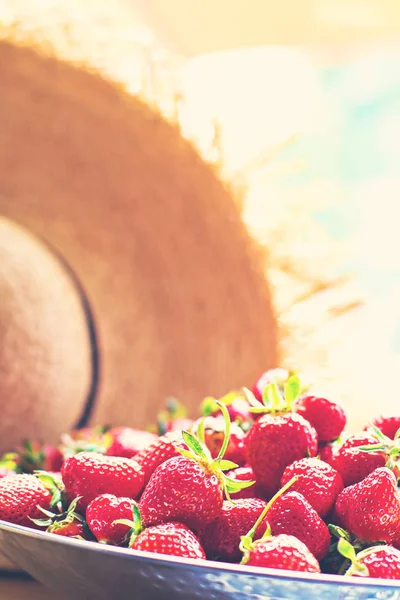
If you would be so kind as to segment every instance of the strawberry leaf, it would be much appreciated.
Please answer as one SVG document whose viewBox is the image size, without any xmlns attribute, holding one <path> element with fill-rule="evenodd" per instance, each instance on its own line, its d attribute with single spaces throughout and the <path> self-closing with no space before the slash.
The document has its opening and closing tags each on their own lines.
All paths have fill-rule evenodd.
<svg viewBox="0 0 400 600">
<path fill-rule="evenodd" d="M 224 484 L 229 494 L 230 493 L 234 493 L 246 488 L 250 487 L 254 485 L 255 481 L 245 481 L 235 480 L 228 477 L 224 475 Z"/>
<path fill-rule="evenodd" d="M 202 444 L 205 444 L 205 417 L 203 417 L 200 421 L 197 428 L 197 436 Z"/>
<path fill-rule="evenodd" d="M 205 460 L 209 459 L 208 458 L 203 445 L 192 433 L 186 431 L 182 431 L 182 436 L 188 448 L 197 456 Z"/>
<path fill-rule="evenodd" d="M 266 412 L 265 407 L 266 406 L 261 406 L 259 407 L 249 407 L 249 412 L 253 413 L 254 414 L 261 414 Z"/>
<path fill-rule="evenodd" d="M 351 543 L 342 537 L 339 537 L 337 548 L 340 554 L 344 557 L 348 559 L 352 562 L 356 561 L 356 553 Z"/>
<path fill-rule="evenodd" d="M 237 468 L 238 466 L 237 464 L 232 461 L 223 459 L 217 459 L 218 465 L 221 471 L 231 470 Z"/>
<path fill-rule="evenodd" d="M 284 384 L 284 399 L 288 406 L 292 406 L 295 401 L 299 396 L 301 392 L 301 384 L 300 379 L 297 374 L 292 374 Z"/>
<path fill-rule="evenodd" d="M 330 533 L 339 539 L 342 538 L 346 540 L 350 543 L 351 541 L 351 537 L 349 533 L 349 532 L 338 526 L 332 524 L 328 524 L 328 528 Z"/>
<path fill-rule="evenodd" d="M 195 456 L 192 451 L 187 450 L 178 446 L 176 446 L 176 451 L 180 453 L 182 455 L 188 458 L 195 459 Z"/>
<path fill-rule="evenodd" d="M 262 409 L 263 413 L 264 411 L 264 406 L 261 402 L 257 400 L 253 393 L 247 388 L 243 388 L 243 394 L 245 398 L 251 407 Z"/>
<path fill-rule="evenodd" d="M 50 518 L 46 519 L 34 519 L 30 517 L 28 517 L 34 524 L 40 527 L 48 527 L 53 523 L 53 519 Z M 38 505 L 37 508 L 40 508 Z"/>
<path fill-rule="evenodd" d="M 203 416 L 210 416 L 216 409 L 215 398 L 209 396 L 204 398 L 201 404 L 201 412 Z"/>
</svg>

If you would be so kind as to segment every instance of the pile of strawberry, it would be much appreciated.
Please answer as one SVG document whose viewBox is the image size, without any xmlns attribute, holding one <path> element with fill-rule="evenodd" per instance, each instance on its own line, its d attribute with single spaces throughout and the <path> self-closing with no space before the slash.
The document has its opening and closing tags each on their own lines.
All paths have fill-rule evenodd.
<svg viewBox="0 0 400 600">
<path fill-rule="evenodd" d="M 206 398 L 202 404 L 203 416 L 192 422 L 171 402 L 159 420 L 157 432 L 139 431 L 128 427 L 82 429 L 63 436 L 57 448 L 31 441 L 0 459 L 0 519 L 24 526 L 43 529 L 49 533 L 129 548 L 135 551 L 153 552 L 186 558 L 215 560 L 278 569 L 393 579 L 400 579 L 400 495 L 398 491 L 400 442 L 400 417 L 379 417 L 355 435 L 345 435 L 346 417 L 342 407 L 329 399 L 310 394 L 296 373 L 275 369 L 263 374 L 252 388 L 230 393 L 222 399 Z"/>
</svg>

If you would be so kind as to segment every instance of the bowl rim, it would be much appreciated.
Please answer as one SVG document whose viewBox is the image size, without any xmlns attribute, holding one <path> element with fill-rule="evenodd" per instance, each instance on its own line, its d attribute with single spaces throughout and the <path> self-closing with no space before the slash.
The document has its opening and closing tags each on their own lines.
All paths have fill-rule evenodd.
<svg viewBox="0 0 400 600">
<path fill-rule="evenodd" d="M 182 558 L 119 547 L 61 536 L 19 525 L 6 522 L 0 519 L 0 529 L 27 537 L 35 538 L 39 541 L 51 541 L 55 544 L 70 546 L 114 556 L 122 555 L 133 560 L 137 559 L 155 565 L 171 565 L 198 570 L 205 569 L 209 571 L 248 575 L 260 578 L 267 576 L 279 580 L 287 580 L 308 583 L 317 583 L 328 584 L 337 586 L 364 587 L 395 588 L 400 589 L 400 580 L 396 580 L 367 577 L 346 577 L 342 575 L 309 573 L 302 572 L 250 566 L 202 559 L 196 559 Z M 0 547 L 0 551 L 7 555 L 5 550 Z"/>
</svg>

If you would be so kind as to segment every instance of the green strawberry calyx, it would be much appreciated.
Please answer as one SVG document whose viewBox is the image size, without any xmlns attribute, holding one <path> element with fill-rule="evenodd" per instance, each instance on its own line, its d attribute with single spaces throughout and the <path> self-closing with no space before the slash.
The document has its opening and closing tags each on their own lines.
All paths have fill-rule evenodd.
<svg viewBox="0 0 400 600">
<path fill-rule="evenodd" d="M 349 532 L 339 526 L 329 523 L 328 528 L 332 539 L 328 553 L 323 561 L 328 561 L 332 560 L 336 563 L 338 558 L 342 557 L 344 559 L 341 564 L 337 572 L 339 575 L 343 575 L 349 567 L 349 559 L 343 553 L 339 551 L 339 541 L 342 539 L 353 548 L 356 554 L 361 551 L 370 547 L 371 543 L 361 539 Z M 341 541 L 340 547 L 345 548 L 346 546 Z M 374 541 L 373 545 L 376 547 L 378 543 Z"/>
<path fill-rule="evenodd" d="M 374 425 L 371 425 L 368 430 L 372 437 L 376 439 L 376 443 L 369 444 L 358 447 L 356 449 L 366 452 L 381 452 L 385 454 L 386 458 L 386 467 L 393 471 L 393 472 L 398 480 L 400 477 L 400 466 L 399 462 L 400 458 L 400 430 L 396 432 L 394 440 L 384 435 L 380 429 Z"/>
<path fill-rule="evenodd" d="M 144 529 L 139 509 L 137 504 L 132 499 L 132 519 L 118 519 L 113 521 L 112 525 L 120 524 L 129 527 L 129 530 L 127 534 L 123 543 L 124 544 L 128 543 L 128 547 L 132 548 L 133 545 L 137 538 Z"/>
<path fill-rule="evenodd" d="M 46 518 L 38 519 L 31 519 L 33 523 L 40 527 L 46 527 L 46 532 L 51 533 L 55 533 L 59 529 L 68 525 L 69 525 L 75 521 L 81 522 L 89 538 L 89 529 L 82 515 L 76 511 L 77 504 L 81 497 L 79 496 L 72 501 L 66 511 L 58 513 L 53 512 L 38 506 L 39 510 L 43 513 Z M 71 536 L 80 539 L 87 539 L 81 536 Z"/>
<path fill-rule="evenodd" d="M 210 416 L 219 409 L 217 402 L 222 402 L 226 406 L 231 406 L 236 399 L 246 400 L 244 393 L 240 390 L 236 390 L 230 392 L 226 394 L 218 400 L 212 396 L 208 396 L 204 398 L 201 404 L 201 414 L 204 416 Z"/>
<path fill-rule="evenodd" d="M 168 430 L 168 424 L 177 419 L 182 419 L 187 417 L 187 411 L 183 404 L 180 403 L 176 398 L 172 397 L 168 397 L 165 402 L 165 409 L 158 414 L 157 419 L 157 425 L 153 430 L 160 436 L 164 435 Z"/>
<path fill-rule="evenodd" d="M 280 497 L 298 480 L 298 476 L 294 476 L 283 486 L 278 491 L 269 501 L 250 530 L 245 536 L 241 536 L 240 549 L 244 554 L 241 564 L 246 564 L 249 557 L 249 553 L 253 546 L 258 541 L 254 541 L 254 536 L 258 528 L 267 515 L 271 507 L 276 501 Z M 272 533 L 269 523 L 261 539 L 264 540 L 272 537 Z"/>
<path fill-rule="evenodd" d="M 113 441 L 109 426 L 96 426 L 91 429 L 91 435 L 88 437 L 79 438 L 79 430 L 76 432 L 78 437 L 68 434 L 62 434 L 60 448 L 65 460 L 81 452 L 95 452 L 105 454 L 107 450 L 111 445 Z"/>
<path fill-rule="evenodd" d="M 248 411 L 258 414 L 284 414 L 293 411 L 293 407 L 295 402 L 306 389 L 302 383 L 299 376 L 296 372 L 290 372 L 286 381 L 274 381 L 266 385 L 262 394 L 262 402 L 260 402 L 248 388 L 243 388 L 244 395 L 250 406 Z"/>
<path fill-rule="evenodd" d="M 346 576 L 359 576 L 368 577 L 369 573 L 368 569 L 360 560 L 369 554 L 373 553 L 377 547 L 371 547 L 366 549 L 362 551 L 357 554 L 355 549 L 351 543 L 343 537 L 340 537 L 338 541 L 337 548 L 340 554 L 351 562 L 351 564 L 344 574 Z"/>
<path fill-rule="evenodd" d="M 18 453 L 14 452 L 9 452 L 4 454 L 0 458 L 0 468 L 3 468 L 9 471 L 14 471 L 17 473 L 23 473 L 19 466 L 20 462 L 20 458 Z"/>
<path fill-rule="evenodd" d="M 63 495 L 64 489 L 61 479 L 59 480 L 52 474 L 46 471 L 36 470 L 33 474 L 44 486 L 47 490 L 51 493 L 52 497 L 50 504 L 50 508 L 54 508 L 57 509 L 58 513 L 62 512 L 63 499 Z"/>
<path fill-rule="evenodd" d="M 205 417 L 200 421 L 197 430 L 197 436 L 192 432 L 182 431 L 182 437 L 188 449 L 176 447 L 179 453 L 200 463 L 207 469 L 216 475 L 222 486 L 227 499 L 230 500 L 230 493 L 234 493 L 248 487 L 254 485 L 255 481 L 241 481 L 233 479 L 224 474 L 224 471 L 232 470 L 239 466 L 235 463 L 223 458 L 229 443 L 231 426 L 230 417 L 226 405 L 217 399 L 215 402 L 222 412 L 224 420 L 224 437 L 222 445 L 217 457 L 213 459 L 209 450 L 205 442 Z"/>
</svg>

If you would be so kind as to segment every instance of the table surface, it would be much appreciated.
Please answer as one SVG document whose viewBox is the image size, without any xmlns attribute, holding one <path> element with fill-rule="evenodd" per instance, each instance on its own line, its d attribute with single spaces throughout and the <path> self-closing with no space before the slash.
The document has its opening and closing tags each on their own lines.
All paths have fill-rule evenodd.
<svg viewBox="0 0 400 600">
<path fill-rule="evenodd" d="M 16 575 L 5 574 L 0 572 L 0 600 L 51 600 L 55 596 L 42 585 L 35 581 L 29 578 Z"/>
</svg>

